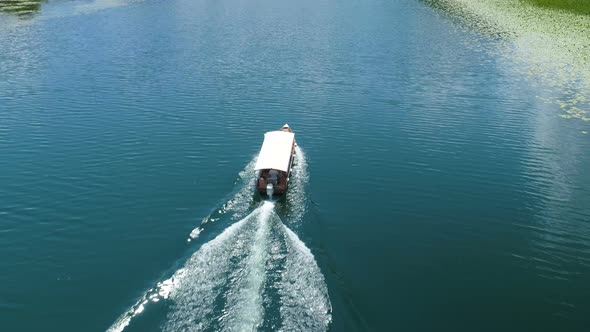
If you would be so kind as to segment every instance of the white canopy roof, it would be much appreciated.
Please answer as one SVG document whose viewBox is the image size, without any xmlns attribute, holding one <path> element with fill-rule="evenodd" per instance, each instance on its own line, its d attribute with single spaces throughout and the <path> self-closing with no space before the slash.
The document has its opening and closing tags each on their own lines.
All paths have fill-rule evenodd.
<svg viewBox="0 0 590 332">
<path fill-rule="evenodd" d="M 274 169 L 286 172 L 288 171 L 294 140 L 294 133 L 279 131 L 266 132 L 264 136 L 264 141 L 262 146 L 255 166 L 255 170 L 270 169 Z"/>
</svg>

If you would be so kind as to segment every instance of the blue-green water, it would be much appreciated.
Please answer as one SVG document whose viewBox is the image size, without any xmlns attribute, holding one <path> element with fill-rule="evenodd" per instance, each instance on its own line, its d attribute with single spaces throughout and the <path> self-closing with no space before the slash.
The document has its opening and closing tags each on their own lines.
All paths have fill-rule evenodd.
<svg viewBox="0 0 590 332">
<path fill-rule="evenodd" d="M 559 117 L 559 111 L 536 96 L 569 92 L 546 90 L 523 75 L 509 57 L 496 51 L 507 41 L 466 29 L 453 19 L 419 1 L 148 0 L 140 2 L 97 0 L 44 2 L 37 12 L 21 16 L 0 12 L 0 331 L 102 331 L 127 325 L 124 331 L 252 330 L 321 331 L 585 331 L 590 323 L 590 142 L 586 122 Z M 293 127 L 301 148 L 290 194 L 273 205 L 263 204 L 251 188 L 252 166 L 264 133 L 287 122 Z"/>
</svg>

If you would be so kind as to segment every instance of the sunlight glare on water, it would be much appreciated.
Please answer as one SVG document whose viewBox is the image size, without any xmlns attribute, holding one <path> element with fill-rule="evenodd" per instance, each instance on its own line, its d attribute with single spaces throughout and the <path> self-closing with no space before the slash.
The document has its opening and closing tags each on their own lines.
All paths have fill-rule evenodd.
<svg viewBox="0 0 590 332">
<path fill-rule="evenodd" d="M 0 9 L 0 286 L 0 331 L 153 331 L 183 329 L 212 331 L 250 328 L 262 331 L 387 331 L 393 329 L 404 331 L 586 331 L 588 326 L 590 255 L 590 142 L 588 112 L 587 20 L 560 11 L 553 16 L 515 0 L 457 1 L 401 0 L 297 0 L 143 0 L 44 0 L 29 14 Z M 265 133 L 278 128 L 288 122 L 304 150 L 298 149 L 288 194 L 269 209 L 254 192 L 254 163 Z"/>
</svg>

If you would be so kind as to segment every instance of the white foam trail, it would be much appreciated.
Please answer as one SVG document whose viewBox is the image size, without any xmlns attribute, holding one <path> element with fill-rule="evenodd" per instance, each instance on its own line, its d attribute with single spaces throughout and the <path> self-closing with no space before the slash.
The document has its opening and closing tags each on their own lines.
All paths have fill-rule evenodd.
<svg viewBox="0 0 590 332">
<path fill-rule="evenodd" d="M 255 217 L 261 212 L 259 208 L 245 218 L 228 227 L 217 237 L 203 245 L 187 262 L 184 267 L 175 272 L 171 278 L 157 285 L 156 289 L 150 289 L 139 301 L 120 317 L 116 321 L 106 332 L 122 332 L 132 319 L 142 312 L 148 298 L 154 293 L 164 299 L 171 298 L 176 299 L 177 303 L 188 302 L 196 306 L 192 309 L 194 313 L 183 310 L 174 311 L 169 320 L 173 322 L 190 322 L 187 316 L 206 317 L 211 314 L 212 310 L 209 302 L 215 298 L 215 293 L 225 279 L 223 275 L 229 268 L 229 258 L 238 254 L 245 241 L 246 232 L 242 233 L 238 232 L 246 225 L 249 220 Z M 204 324 L 199 324 L 188 328 L 200 328 Z M 200 295 L 193 300 L 192 295 Z M 194 279 L 198 282 L 189 282 Z M 173 325 L 170 330 L 175 330 Z M 179 287 L 183 291 L 178 291 Z"/>
<path fill-rule="evenodd" d="M 307 168 L 307 160 L 303 150 L 298 145 L 296 148 L 295 162 L 290 179 L 289 190 L 286 195 L 287 204 L 289 205 L 289 211 L 287 214 L 288 221 L 292 224 L 300 222 L 306 210 L 306 197 L 305 192 L 306 186 L 309 180 L 309 176 Z"/>
<path fill-rule="evenodd" d="M 251 185 L 255 178 L 254 167 L 258 157 L 256 155 L 237 176 L 236 184 L 241 186 L 238 190 L 222 207 L 202 220 L 201 225 L 192 230 L 187 239 L 188 243 L 197 238 L 204 229 L 204 224 L 217 220 L 223 215 L 230 213 L 233 220 L 243 217 L 250 207 L 252 200 L 253 185 Z M 143 311 L 145 306 L 150 301 L 157 302 L 162 299 L 167 299 L 174 285 L 174 278 L 178 279 L 184 272 L 184 268 L 176 272 L 173 277 L 163 282 L 158 283 L 155 288 L 149 289 L 129 310 L 119 317 L 111 327 L 106 331 L 111 332 L 121 332 L 129 325 L 132 319 Z M 232 227 L 241 227 L 239 222 L 226 229 L 220 236 L 227 232 L 231 232 Z M 210 244 L 218 238 L 208 243 Z M 244 219 L 253 216 L 251 215 Z"/>
<path fill-rule="evenodd" d="M 232 291 L 228 292 L 225 310 L 226 314 L 225 318 L 222 322 L 222 327 L 228 331 L 254 331 L 262 323 L 264 311 L 262 303 L 262 293 L 263 287 L 266 277 L 266 263 L 268 256 L 268 246 L 270 227 L 269 223 L 274 204 L 265 201 L 258 218 L 259 224 L 250 255 L 246 261 L 245 268 L 241 270 L 235 270 L 231 277 L 234 282 Z"/>
<path fill-rule="evenodd" d="M 169 298 L 174 302 L 168 315 L 164 331 L 199 331 L 209 329 L 224 331 L 256 331 L 264 323 L 264 287 L 268 274 L 279 273 L 280 277 L 274 288 L 278 291 L 280 301 L 281 331 L 326 331 L 331 321 L 331 306 L 325 280 L 311 251 L 288 227 L 281 223 L 273 209 L 274 204 L 267 202 L 241 221 L 233 225 L 212 241 L 205 245 L 188 260 L 180 277 L 175 277 L 174 287 Z M 272 255 L 268 253 L 281 246 L 281 255 Z M 273 228 L 279 236 L 275 237 L 270 235 Z"/>
<path fill-rule="evenodd" d="M 237 192 L 220 208 L 216 210 L 202 220 L 201 225 L 192 230 L 187 239 L 187 243 L 198 237 L 204 229 L 205 224 L 216 221 L 226 214 L 231 214 L 233 220 L 237 220 L 243 217 L 248 211 L 253 200 L 253 193 L 254 189 L 253 184 L 255 177 L 254 167 L 257 160 L 257 156 L 253 158 L 239 174 L 235 184 L 240 186 Z"/>
<path fill-rule="evenodd" d="M 200 234 L 203 230 L 201 227 L 196 227 L 198 228 L 193 229 L 189 235 L 189 239 L 186 240 L 189 242 L 193 239 L 196 239 Z"/>
<path fill-rule="evenodd" d="M 248 211 L 253 200 L 255 173 L 254 168 L 256 164 L 258 156 L 255 156 L 239 174 L 236 183 L 242 185 L 238 192 L 223 206 L 223 213 L 232 213 L 232 219 L 236 220 L 243 217 Z"/>
<path fill-rule="evenodd" d="M 287 257 L 280 284 L 278 288 L 281 299 L 281 305 L 280 309 L 282 324 L 280 331 L 326 331 L 331 321 L 331 313 L 332 309 L 325 280 L 310 249 L 286 226 L 282 225 L 287 246 Z"/>
<path fill-rule="evenodd" d="M 169 279 L 160 283 L 118 320 L 108 331 L 123 331 L 133 318 L 140 314 L 148 303 L 167 299 L 171 301 L 163 331 L 200 331 L 208 329 L 224 331 L 256 331 L 264 322 L 264 289 L 268 274 L 278 273 L 279 277 L 274 286 L 280 298 L 279 307 L 281 326 L 279 331 L 326 331 L 331 321 L 331 306 L 324 278 L 310 249 L 286 226 L 280 222 L 273 210 L 274 204 L 266 201 L 262 206 L 240 221 L 229 227 L 218 236 L 204 245 Z M 279 236 L 271 236 L 272 229 Z"/>
<path fill-rule="evenodd" d="M 209 328 L 214 321 L 214 303 L 218 298 L 229 281 L 227 276 L 235 269 L 232 265 L 232 261 L 243 262 L 245 253 L 249 253 L 249 248 L 252 244 L 251 238 L 256 229 L 257 224 L 252 225 L 251 220 L 259 220 L 261 215 L 268 209 L 272 210 L 272 204 L 257 209 L 245 218 L 229 227 L 213 240 L 202 246 L 187 262 L 179 275 L 174 277 L 174 286 L 170 293 L 170 298 L 173 302 L 171 309 L 167 317 L 167 323 L 164 327 L 164 331 L 197 331 Z"/>
<path fill-rule="evenodd" d="M 107 332 L 121 332 L 130 324 L 131 320 L 134 316 L 133 313 L 126 312 L 114 322 L 112 326 L 107 329 Z M 142 302 L 137 302 L 133 307 L 137 306 Z"/>
<path fill-rule="evenodd" d="M 265 305 L 269 308 L 278 307 L 277 314 L 270 316 L 268 324 L 277 319 L 281 331 L 326 331 L 331 321 L 331 306 L 324 278 L 313 255 L 297 235 L 281 222 L 274 210 L 274 203 L 266 202 L 248 215 L 227 228 L 219 235 L 205 244 L 189 258 L 182 268 L 175 272 L 171 278 L 159 283 L 151 289 L 132 307 L 118 319 L 108 331 L 115 332 L 123 331 L 137 315 L 141 314 L 149 303 L 167 299 L 167 315 L 162 327 L 163 331 L 201 331 L 206 330 L 229 331 L 254 331 L 265 326 Z M 216 211 L 191 233 L 191 238 L 198 237 L 206 223 L 220 218 L 228 212 L 233 220 L 244 215 L 252 203 L 254 170 L 255 158 L 240 174 L 237 182 L 243 185 L 234 196 L 220 209 Z M 293 182 L 287 197 L 288 211 L 292 211 L 290 223 L 299 222 L 305 211 L 304 189 L 308 180 L 307 165 L 303 151 L 298 148 L 298 163 L 294 167 L 292 178 Z"/>
</svg>

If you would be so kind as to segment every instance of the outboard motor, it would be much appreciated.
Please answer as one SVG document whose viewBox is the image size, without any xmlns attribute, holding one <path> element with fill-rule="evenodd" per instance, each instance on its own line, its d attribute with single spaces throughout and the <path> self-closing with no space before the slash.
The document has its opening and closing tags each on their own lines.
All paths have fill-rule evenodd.
<svg viewBox="0 0 590 332">
<path fill-rule="evenodd" d="M 266 187 L 266 194 L 270 197 L 268 198 L 272 198 L 272 196 L 274 192 L 274 187 L 272 183 L 268 183 Z"/>
</svg>

